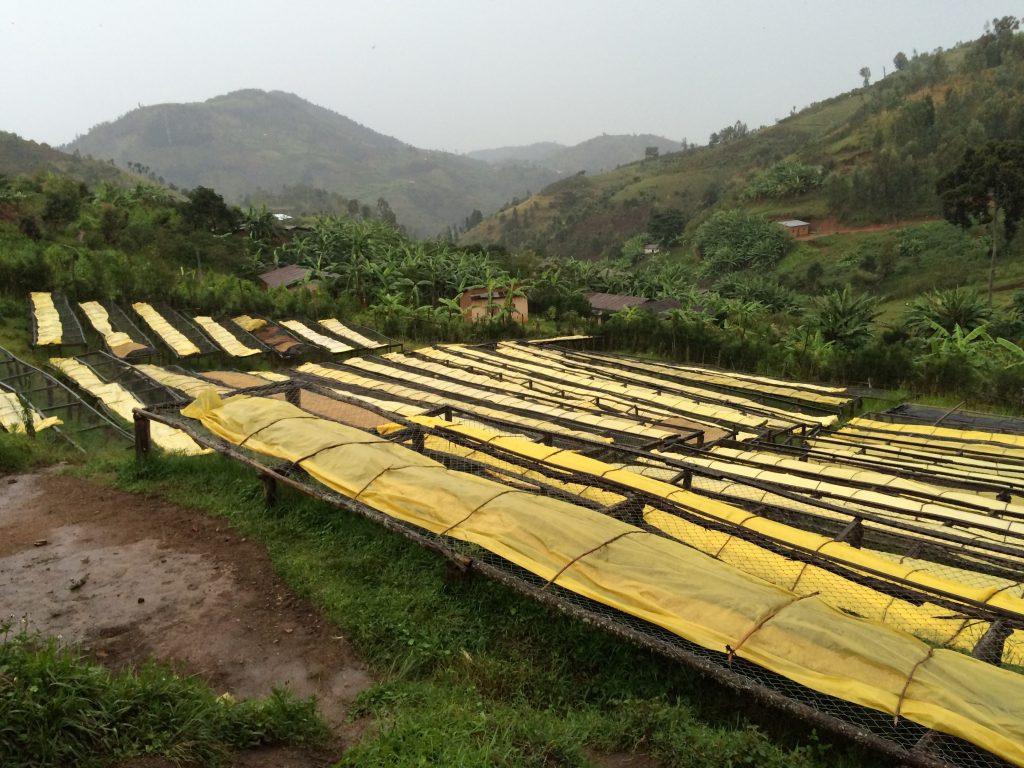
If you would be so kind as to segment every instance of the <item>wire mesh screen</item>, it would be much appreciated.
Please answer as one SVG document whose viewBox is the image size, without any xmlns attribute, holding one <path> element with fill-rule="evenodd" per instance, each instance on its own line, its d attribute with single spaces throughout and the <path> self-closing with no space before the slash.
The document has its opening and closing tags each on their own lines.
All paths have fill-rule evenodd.
<svg viewBox="0 0 1024 768">
<path fill-rule="evenodd" d="M 0 348 L 0 389 L 14 393 L 30 407 L 46 417 L 54 416 L 63 421 L 56 431 L 81 449 L 84 441 L 124 441 L 131 438 L 128 433 L 94 408 L 63 383 L 49 374 L 21 360 L 6 350 Z"/>
</svg>

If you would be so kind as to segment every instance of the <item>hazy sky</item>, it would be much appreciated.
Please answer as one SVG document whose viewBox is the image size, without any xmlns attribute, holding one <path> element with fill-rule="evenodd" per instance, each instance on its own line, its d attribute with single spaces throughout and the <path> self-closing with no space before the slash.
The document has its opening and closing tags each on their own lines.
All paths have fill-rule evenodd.
<svg viewBox="0 0 1024 768">
<path fill-rule="evenodd" d="M 0 129 L 57 146 L 140 105 L 204 100 L 242 87 L 289 91 L 415 146 L 458 151 L 550 140 L 571 144 L 602 133 L 650 133 L 705 143 L 710 132 L 740 119 L 753 128 L 859 84 L 858 69 L 869 66 L 876 80 L 898 52 L 929 51 L 979 37 L 986 19 L 1022 12 L 1021 4 L 1007 0 L 704 0 L 341 0 L 241 1 L 211 0 L 0 0 Z"/>
</svg>

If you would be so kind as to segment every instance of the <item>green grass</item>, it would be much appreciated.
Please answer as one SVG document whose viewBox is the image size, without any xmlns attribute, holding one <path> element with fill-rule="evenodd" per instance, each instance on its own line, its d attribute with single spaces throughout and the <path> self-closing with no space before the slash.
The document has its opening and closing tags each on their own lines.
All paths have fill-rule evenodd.
<svg viewBox="0 0 1024 768">
<path fill-rule="evenodd" d="M 587 766 L 586 749 L 648 752 L 667 766 L 877 766 L 878 760 L 845 745 L 822 743 L 802 725 L 754 709 L 728 690 L 680 666 L 604 634 L 476 576 L 454 577 L 443 560 L 362 518 L 287 491 L 272 510 L 264 506 L 254 474 L 217 455 L 193 458 L 157 457 L 141 465 L 118 458 L 104 458 L 75 471 L 133 491 L 157 495 L 226 518 L 242 534 L 265 543 L 278 570 L 294 590 L 315 602 L 352 643 L 381 680 L 360 697 L 354 715 L 372 715 L 378 724 L 345 758 L 342 765 Z"/>
<path fill-rule="evenodd" d="M 225 764 L 232 750 L 268 744 L 313 745 L 325 743 L 328 733 L 311 700 L 300 700 L 281 690 L 264 699 L 239 701 L 220 697 L 199 679 L 179 676 L 155 664 L 114 673 L 89 661 L 76 649 L 23 633 L 12 634 L 10 625 L 0 627 L 0 765 L 10 768 L 25 766 L 106 766 L 123 759 L 146 756 L 163 757 L 182 764 L 216 766 Z"/>
<path fill-rule="evenodd" d="M 0 476 L 24 471 L 65 461 L 76 461 L 82 459 L 81 454 L 73 450 L 69 444 L 50 430 L 43 431 L 34 436 L 23 434 L 5 432 L 0 429 Z"/>
</svg>

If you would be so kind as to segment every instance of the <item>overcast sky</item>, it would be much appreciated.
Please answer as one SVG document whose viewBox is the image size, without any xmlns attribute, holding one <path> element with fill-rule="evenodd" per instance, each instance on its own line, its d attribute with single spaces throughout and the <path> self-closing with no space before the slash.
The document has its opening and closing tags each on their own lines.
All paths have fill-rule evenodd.
<svg viewBox="0 0 1024 768">
<path fill-rule="evenodd" d="M 1022 12 L 1019 2 L 980 0 L 507 0 L 245 0 L 0 0 L 0 129 L 59 146 L 99 122 L 112 120 L 141 104 L 200 101 L 243 87 L 288 91 L 416 146 L 457 152 L 549 140 L 572 144 L 602 133 L 652 133 L 704 143 L 712 131 L 741 119 L 753 128 L 789 114 L 790 110 L 859 86 L 858 69 L 867 65 L 877 80 L 897 52 L 929 51 L 979 37 L 986 19 Z"/>
</svg>

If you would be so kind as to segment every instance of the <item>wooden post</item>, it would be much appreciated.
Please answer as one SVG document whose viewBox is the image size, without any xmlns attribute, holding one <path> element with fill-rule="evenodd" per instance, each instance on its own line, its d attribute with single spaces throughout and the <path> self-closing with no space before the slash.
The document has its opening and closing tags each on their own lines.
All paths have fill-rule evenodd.
<svg viewBox="0 0 1024 768">
<path fill-rule="evenodd" d="M 262 485 L 263 495 L 266 505 L 270 507 L 275 506 L 277 499 L 277 486 L 276 479 L 272 476 L 265 473 L 261 473 L 260 478 Z"/>
<path fill-rule="evenodd" d="M 148 418 L 136 411 L 134 414 L 134 436 L 135 454 L 137 460 L 142 460 L 148 457 L 151 449 L 151 445 L 150 422 Z"/>
</svg>

